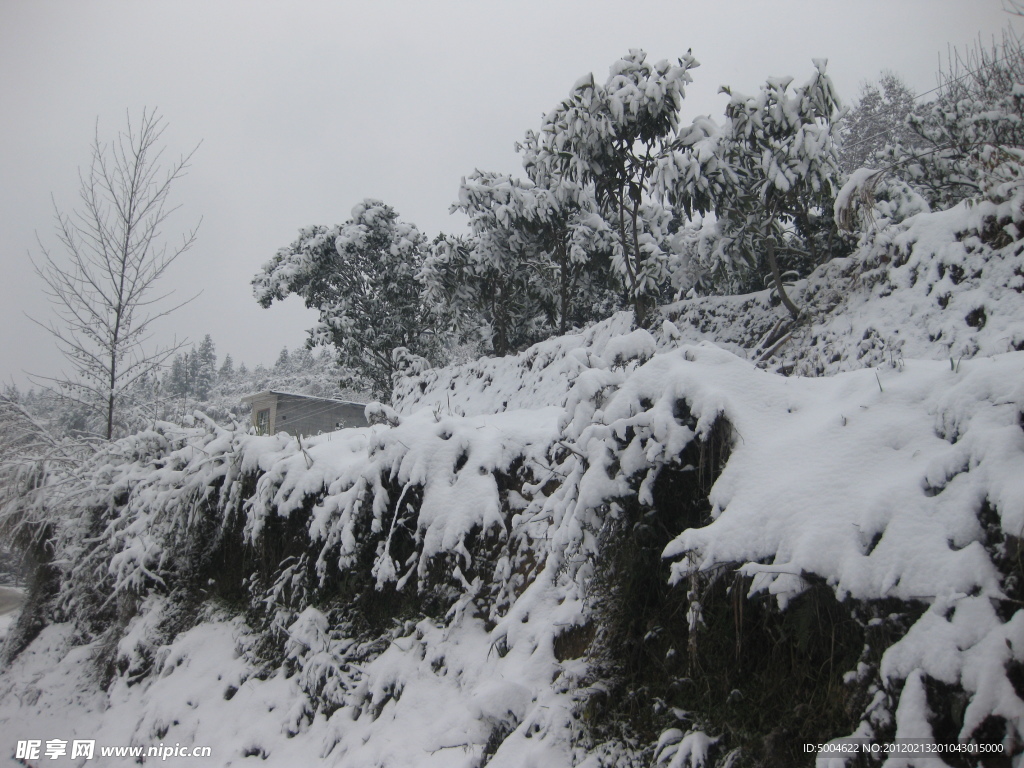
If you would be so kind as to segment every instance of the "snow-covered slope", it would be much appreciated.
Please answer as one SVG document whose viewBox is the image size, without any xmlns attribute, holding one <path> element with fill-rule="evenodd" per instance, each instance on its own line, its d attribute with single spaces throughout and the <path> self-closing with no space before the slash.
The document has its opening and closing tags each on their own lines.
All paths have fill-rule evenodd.
<svg viewBox="0 0 1024 768">
<path fill-rule="evenodd" d="M 431 369 L 401 382 L 392 399 L 400 412 L 431 406 L 440 413 L 474 414 L 563 403 L 578 374 L 587 368 L 649 358 L 652 353 L 706 340 L 781 373 L 817 376 L 886 364 L 909 358 L 954 361 L 1024 349 L 1024 243 L 1018 238 L 1019 200 L 998 204 L 985 201 L 944 211 L 918 214 L 896 225 L 870 228 L 853 257 L 832 260 L 789 289 L 806 318 L 787 334 L 771 335 L 774 328 L 787 325 L 788 318 L 769 290 L 742 296 L 711 296 L 685 300 L 662 308 L 663 320 L 647 338 L 641 331 L 630 337 L 631 313 L 622 312 L 577 334 L 549 339 L 511 357 L 484 359 L 442 369 Z"/>
<path fill-rule="evenodd" d="M 768 295 L 690 300 L 665 308 L 665 322 L 652 332 L 631 330 L 621 314 L 576 335 L 548 340 L 518 355 L 424 373 L 400 386 L 391 408 L 373 406 L 374 426 L 306 439 L 238 434 L 206 422 L 185 430 L 168 425 L 114 444 L 83 472 L 76 514 L 59 522 L 56 584 L 35 594 L 50 621 L 24 650 L 26 623 L 8 639 L 9 664 L 0 677 L 0 761 L 23 739 L 96 739 L 99 744 L 212 746 L 214 765 L 495 766 L 795 764 L 808 761 L 802 744 L 846 737 L 974 740 L 1014 751 L 1024 740 L 1024 620 L 1020 544 L 1024 520 L 1024 276 L 1020 243 L 1001 223 L 1021 215 L 981 204 L 913 218 L 868 236 L 853 259 L 828 264 L 792 291 L 810 317 L 786 339 Z"/>
</svg>

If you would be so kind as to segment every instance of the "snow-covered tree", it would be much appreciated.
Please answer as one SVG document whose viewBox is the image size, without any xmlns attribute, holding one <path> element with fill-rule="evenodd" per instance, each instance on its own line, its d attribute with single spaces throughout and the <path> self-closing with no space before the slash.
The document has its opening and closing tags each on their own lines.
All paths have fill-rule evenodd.
<svg viewBox="0 0 1024 768">
<path fill-rule="evenodd" d="M 839 164 L 842 171 L 848 174 L 859 168 L 872 165 L 887 145 L 901 144 L 909 149 L 917 143 L 908 121 L 917 109 L 915 95 L 908 85 L 896 74 L 890 71 L 884 71 L 876 82 L 864 84 L 855 104 L 842 119 L 839 128 L 841 147 L 839 154 Z"/>
<path fill-rule="evenodd" d="M 369 389 L 379 398 L 390 395 L 395 367 L 392 352 L 402 346 L 415 355 L 433 356 L 438 341 L 426 313 L 417 276 L 423 261 L 425 239 L 415 225 L 401 221 L 394 209 L 378 200 L 368 199 L 353 207 L 351 219 L 339 227 L 313 226 L 302 229 L 298 239 L 278 252 L 251 281 L 257 301 L 265 307 L 294 293 L 302 297 L 308 307 L 319 310 L 319 322 L 310 332 L 309 344 L 334 344 L 346 381 L 356 388 Z"/>
<path fill-rule="evenodd" d="M 208 396 L 217 379 L 216 358 L 215 346 L 210 335 L 206 334 L 195 353 L 195 364 L 194 393 L 198 399 L 205 400 Z"/>
<path fill-rule="evenodd" d="M 174 356 L 169 369 L 165 377 L 164 384 L 165 391 L 171 396 L 182 397 L 188 395 L 191 391 L 191 377 L 188 357 L 187 353 L 179 353 Z"/>
<path fill-rule="evenodd" d="M 290 362 L 289 350 L 284 346 L 279 354 L 274 366 L 275 370 L 282 372 L 288 370 Z"/>
<path fill-rule="evenodd" d="M 582 184 L 568 177 L 551 155 L 543 150 L 540 136 L 533 131 L 528 131 L 522 144 L 517 144 L 516 149 L 523 154 L 523 165 L 535 194 L 520 201 L 519 209 L 525 213 L 523 224 L 533 235 L 538 249 L 544 256 L 542 263 L 546 275 L 539 287 L 553 327 L 557 316 L 557 332 L 564 335 L 572 324 L 581 324 L 605 317 L 620 308 L 620 282 L 615 266 L 621 267 L 624 256 L 619 239 L 602 215 L 593 182 Z"/>
<path fill-rule="evenodd" d="M 474 236 L 470 240 L 441 237 L 435 243 L 422 275 L 435 305 L 478 316 L 488 328 L 492 350 L 500 356 L 553 333 L 564 333 L 573 325 L 595 319 L 614 296 L 610 264 L 616 244 L 610 228 L 600 216 L 591 190 L 566 182 L 559 174 L 544 171 L 536 160 L 536 138 L 528 132 L 524 148 L 529 179 L 525 181 L 508 175 L 477 171 L 462 182 L 458 201 L 451 209 L 467 213 Z"/>
<path fill-rule="evenodd" d="M 733 251 L 753 266 L 760 255 L 765 256 L 781 301 L 795 318 L 800 313 L 786 293 L 777 256 L 780 251 L 791 251 L 818 263 L 830 255 L 817 252 L 821 246 L 816 242 L 823 228 L 834 231 L 831 213 L 837 185 L 838 163 L 834 132 L 839 103 L 822 61 L 815 61 L 816 72 L 807 83 L 790 91 L 791 78 L 770 78 L 755 97 L 724 90 L 730 95 L 719 150 L 732 178 L 722 185 L 715 197 L 715 209 L 719 222 L 719 249 Z"/>
<path fill-rule="evenodd" d="M 218 380 L 229 379 L 234 376 L 235 373 L 233 360 L 231 354 L 226 354 L 218 372 Z"/>
<path fill-rule="evenodd" d="M 538 340 L 545 336 L 543 310 L 534 290 L 535 276 L 529 265 L 515 252 L 505 247 L 490 249 L 480 243 L 476 237 L 454 236 L 442 234 L 432 243 L 420 273 L 425 299 L 437 327 L 450 327 L 463 342 L 500 356 Z"/>
<path fill-rule="evenodd" d="M 206 334 L 198 349 L 194 347 L 183 353 L 176 354 L 172 360 L 170 368 L 163 377 L 163 388 L 166 393 L 174 397 L 204 400 L 208 397 L 217 379 L 215 346 L 210 335 Z"/>
<path fill-rule="evenodd" d="M 317 361 L 312 352 L 308 347 L 301 347 L 290 353 L 290 367 L 293 372 L 298 373 L 311 369 L 315 366 Z"/>
<path fill-rule="evenodd" d="M 638 326 L 646 326 L 664 277 L 664 268 L 643 246 L 644 223 L 641 214 L 653 174 L 670 147 L 678 122 L 685 85 L 692 81 L 688 71 L 699 64 L 688 52 L 675 66 L 664 60 L 650 64 L 644 51 L 635 48 L 611 66 L 609 79 L 603 84 L 596 83 L 592 74 L 579 79 L 568 97 L 544 119 L 539 150 L 571 180 L 593 184 L 596 198 L 609 219 L 616 222 L 623 255 L 620 265 Z"/>
<path fill-rule="evenodd" d="M 979 45 L 963 54 L 956 54 L 945 72 L 940 73 L 939 96 L 921 112 L 910 116 L 909 123 L 914 139 L 887 149 L 886 167 L 920 192 L 934 208 L 947 208 L 964 199 L 982 196 L 1004 201 L 1021 188 L 1024 148 L 1024 42 L 1007 32 L 1000 43 L 988 48 Z"/>
</svg>

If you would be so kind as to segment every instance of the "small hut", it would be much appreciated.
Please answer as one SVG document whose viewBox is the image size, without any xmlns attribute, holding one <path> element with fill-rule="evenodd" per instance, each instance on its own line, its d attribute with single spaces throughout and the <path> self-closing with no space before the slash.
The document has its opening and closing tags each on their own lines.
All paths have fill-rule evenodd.
<svg viewBox="0 0 1024 768">
<path fill-rule="evenodd" d="M 366 404 L 319 397 L 269 390 L 241 398 L 252 407 L 252 423 L 259 434 L 275 434 L 282 431 L 295 436 L 307 436 L 334 431 L 342 428 L 368 426 L 364 414 Z"/>
</svg>

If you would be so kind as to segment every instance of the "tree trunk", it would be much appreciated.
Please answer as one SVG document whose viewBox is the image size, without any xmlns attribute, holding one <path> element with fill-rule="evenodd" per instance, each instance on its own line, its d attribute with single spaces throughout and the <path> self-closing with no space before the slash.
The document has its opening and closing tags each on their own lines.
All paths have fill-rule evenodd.
<svg viewBox="0 0 1024 768">
<path fill-rule="evenodd" d="M 774 241 L 769 238 L 766 244 L 766 251 L 774 283 L 779 295 L 781 301 L 795 320 L 799 317 L 800 311 L 790 299 L 787 294 L 784 288 L 777 260 L 775 254 Z"/>
<path fill-rule="evenodd" d="M 563 251 L 560 266 L 560 316 L 559 331 L 560 335 L 565 335 L 567 331 L 567 316 L 569 295 L 568 276 L 568 258 L 564 251 L 564 245 L 560 247 Z"/>
<path fill-rule="evenodd" d="M 633 289 L 634 295 L 634 319 L 636 327 L 646 329 L 655 304 L 653 297 L 640 294 L 640 278 L 642 260 L 639 241 L 638 228 L 639 200 L 635 199 L 631 213 L 631 220 L 633 231 L 633 241 L 635 262 L 634 271 L 635 276 Z"/>
</svg>

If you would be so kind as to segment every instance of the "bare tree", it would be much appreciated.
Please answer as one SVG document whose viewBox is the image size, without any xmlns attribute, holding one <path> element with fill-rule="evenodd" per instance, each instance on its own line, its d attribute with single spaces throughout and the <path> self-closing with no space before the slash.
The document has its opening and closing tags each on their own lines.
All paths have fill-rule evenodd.
<svg viewBox="0 0 1024 768">
<path fill-rule="evenodd" d="M 147 351 L 153 323 L 191 300 L 168 306 L 165 301 L 171 293 L 157 294 L 154 286 L 172 263 L 195 243 L 197 227 L 184 234 L 180 243 L 172 247 L 161 240 L 163 223 L 177 209 L 167 202 L 172 183 L 184 175 L 198 146 L 175 161 L 163 164 L 161 139 L 167 124 L 155 109 L 145 109 L 134 123 L 129 113 L 126 128 L 109 144 L 101 143 L 97 126 L 88 173 L 80 171 L 80 207 L 66 215 L 54 202 L 56 235 L 65 253 L 59 260 L 41 243 L 42 259 L 32 261 L 37 273 L 43 280 L 56 317 L 44 323 L 34 319 L 54 336 L 71 370 L 58 377 L 35 376 L 36 380 L 87 408 L 102 426 L 98 431 L 110 440 L 126 396 L 182 345 Z"/>
</svg>

